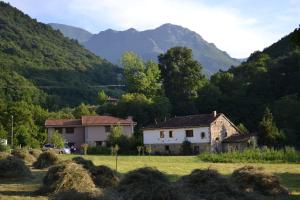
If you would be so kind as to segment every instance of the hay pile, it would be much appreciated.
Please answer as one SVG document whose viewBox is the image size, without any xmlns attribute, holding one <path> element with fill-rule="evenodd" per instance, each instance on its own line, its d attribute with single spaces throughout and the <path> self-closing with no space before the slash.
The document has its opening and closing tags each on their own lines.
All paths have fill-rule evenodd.
<svg viewBox="0 0 300 200">
<path fill-rule="evenodd" d="M 3 178 L 20 178 L 32 176 L 31 175 L 30 169 L 26 166 L 24 161 L 21 159 L 17 157 L 13 156 L 7 156 L 6 158 L 0 159 L 0 177 Z"/>
<path fill-rule="evenodd" d="M 282 186 L 280 184 L 279 180 L 276 176 L 269 174 L 267 174 L 263 172 L 263 168 L 259 168 L 251 166 L 245 166 L 241 168 L 234 171 L 231 177 L 232 180 L 237 184 L 239 188 L 246 192 L 255 192 L 263 195 L 272 196 L 284 195 L 288 195 L 288 190 Z"/>
<path fill-rule="evenodd" d="M 6 152 L 0 152 L 0 160 L 3 159 L 8 158 L 6 157 L 10 156 L 12 155 Z"/>
<path fill-rule="evenodd" d="M 28 152 L 37 159 L 40 155 L 40 154 L 44 153 L 39 149 L 33 149 Z"/>
<path fill-rule="evenodd" d="M 205 170 L 195 169 L 191 174 L 184 176 L 178 180 L 175 184 L 176 189 L 179 193 L 178 194 L 181 199 L 185 199 L 189 200 L 193 199 L 204 199 L 209 200 L 222 199 L 226 200 L 251 199 L 246 196 L 232 184 L 230 182 L 227 178 L 220 174 L 215 170 L 207 169 L 209 170 Z"/>
<path fill-rule="evenodd" d="M 90 193 L 92 192 L 79 192 L 73 189 L 70 190 L 62 191 L 55 194 L 49 197 L 50 200 L 84 200 L 99 200 L 99 198 L 101 195 L 96 192 Z"/>
<path fill-rule="evenodd" d="M 95 166 L 91 160 L 87 160 L 82 157 L 78 156 L 79 157 L 75 157 L 71 160 L 74 161 L 76 163 L 81 165 L 86 169 L 91 172 L 95 167 Z"/>
<path fill-rule="evenodd" d="M 73 190 L 84 193 L 87 192 L 94 192 L 96 188 L 91 177 L 87 170 L 82 167 L 82 166 L 72 162 L 73 161 L 66 161 L 54 166 L 50 167 L 46 175 L 43 180 L 43 185 L 40 191 L 40 192 L 45 193 L 56 193 L 64 191 Z"/>
<path fill-rule="evenodd" d="M 30 164 L 34 162 L 37 159 L 34 156 L 30 154 L 28 150 L 23 148 L 18 148 L 20 149 L 14 149 L 12 153 L 12 155 L 13 155 L 19 158 L 24 160 L 25 162 Z"/>
<path fill-rule="evenodd" d="M 59 160 L 58 156 L 57 155 L 54 151 L 46 151 L 42 153 L 41 153 L 36 162 L 33 163 L 33 167 L 39 169 L 41 169 L 49 167 L 53 165 L 58 164 Z"/>
<path fill-rule="evenodd" d="M 115 171 L 108 167 L 103 165 L 95 167 L 94 167 L 92 171 L 91 172 L 92 177 L 95 184 L 97 186 L 101 188 L 113 187 L 117 186 L 120 180 L 120 175 L 118 175 Z"/>
<path fill-rule="evenodd" d="M 127 173 L 116 188 L 119 194 L 122 199 L 131 200 L 176 200 L 177 198 L 173 191 L 167 178 L 164 174 L 157 170 L 153 168 L 145 167 L 147 168 L 141 168 Z"/>
</svg>

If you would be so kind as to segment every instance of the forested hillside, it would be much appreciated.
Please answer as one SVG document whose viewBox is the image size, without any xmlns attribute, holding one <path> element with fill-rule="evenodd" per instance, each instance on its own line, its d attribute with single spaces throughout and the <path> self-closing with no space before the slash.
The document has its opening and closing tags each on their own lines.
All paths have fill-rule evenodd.
<svg viewBox="0 0 300 200">
<path fill-rule="evenodd" d="M 3 2 L 0 2 L 0 63 L 1 68 L 5 69 L 16 75 L 24 77 L 45 92 L 48 96 L 47 100 L 51 101 L 52 104 L 46 104 L 51 108 L 69 105 L 73 106 L 77 105 L 81 102 L 96 102 L 96 95 L 99 89 L 97 86 L 105 84 L 118 84 L 120 81 L 122 70 L 107 61 L 100 58 L 91 53 L 75 41 L 64 37 L 59 31 L 54 30 L 48 25 L 40 23 L 18 10 Z M 3 83 L 15 88 L 28 87 L 25 85 L 12 86 L 13 83 Z M 1 86 L 1 90 L 6 90 L 5 86 Z"/>
</svg>

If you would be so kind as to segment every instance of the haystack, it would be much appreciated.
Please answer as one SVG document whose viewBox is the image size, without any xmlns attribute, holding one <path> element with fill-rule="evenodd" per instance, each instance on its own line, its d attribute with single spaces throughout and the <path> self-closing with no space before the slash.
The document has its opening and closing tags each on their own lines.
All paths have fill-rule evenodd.
<svg viewBox="0 0 300 200">
<path fill-rule="evenodd" d="M 40 155 L 37 160 L 37 161 L 33 163 L 34 168 L 41 169 L 49 167 L 58 163 L 59 161 L 59 159 L 57 155 L 54 151 L 46 151 L 41 154 Z"/>
<path fill-rule="evenodd" d="M 96 185 L 101 188 L 113 187 L 117 186 L 120 180 L 120 175 L 117 174 L 117 172 L 106 166 L 102 165 L 100 166 L 94 167 L 91 173 L 93 180 Z"/>
<path fill-rule="evenodd" d="M 130 172 L 126 174 L 119 184 L 116 189 L 122 198 L 128 200 L 142 200 L 140 199 L 147 200 L 176 200 L 177 196 L 174 193 L 166 176 L 162 173 L 156 169 L 147 167 L 145 168 L 141 168 Z"/>
<path fill-rule="evenodd" d="M 39 149 L 33 149 L 28 152 L 35 157 L 37 159 L 40 155 L 40 154 L 44 153 Z"/>
<path fill-rule="evenodd" d="M 88 192 L 79 192 L 73 189 L 69 190 L 63 191 L 61 191 L 50 196 L 49 199 L 52 200 L 99 200 L 99 196 L 101 196 L 102 195 L 98 193 L 100 192 L 92 192 L 94 193 Z"/>
<path fill-rule="evenodd" d="M 10 156 L 12 155 L 6 152 L 0 152 L 0 160 L 7 158 L 9 156 Z"/>
<path fill-rule="evenodd" d="M 76 163 L 81 165 L 86 169 L 91 172 L 95 167 L 95 166 L 91 160 L 84 159 L 83 157 L 77 156 L 76 158 L 75 156 L 72 160 Z"/>
<path fill-rule="evenodd" d="M 30 154 L 28 150 L 23 148 L 18 148 L 20 149 L 14 149 L 12 153 L 12 155 L 13 155 L 19 158 L 24 160 L 25 162 L 30 164 L 34 162 L 37 159 L 34 156 Z"/>
<path fill-rule="evenodd" d="M 40 191 L 46 193 L 57 193 L 63 191 L 74 190 L 78 192 L 94 192 L 96 188 L 94 183 L 87 170 L 82 167 L 82 166 L 77 164 L 70 161 L 66 161 L 54 166 L 50 167 L 46 175 L 43 180 L 43 186 Z"/>
<path fill-rule="evenodd" d="M 25 164 L 24 160 L 14 156 L 7 156 L 6 158 L 0 159 L 0 177 L 3 178 L 20 178 L 32 176 L 29 168 Z"/>
<path fill-rule="evenodd" d="M 256 192 L 263 195 L 269 195 L 273 196 L 284 195 L 288 195 L 288 190 L 282 186 L 280 184 L 279 179 L 275 176 L 274 175 L 265 173 L 262 168 L 255 167 L 251 166 L 245 166 L 243 167 L 238 169 L 234 171 L 231 177 L 231 178 L 239 187 L 241 189 L 246 192 Z"/>
</svg>

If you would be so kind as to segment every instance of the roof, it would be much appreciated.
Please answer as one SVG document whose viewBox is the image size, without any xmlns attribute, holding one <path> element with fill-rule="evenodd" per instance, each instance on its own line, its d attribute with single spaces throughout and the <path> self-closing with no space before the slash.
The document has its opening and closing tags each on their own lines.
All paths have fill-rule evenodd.
<svg viewBox="0 0 300 200">
<path fill-rule="evenodd" d="M 136 123 L 132 120 L 132 117 L 127 117 L 129 118 L 125 119 L 109 116 L 82 116 L 81 119 L 47 119 L 45 122 L 45 126 L 48 127 L 59 127 L 78 126 L 84 126 L 103 125 L 118 125 L 116 124 L 125 125 L 131 125 Z"/>
<path fill-rule="evenodd" d="M 144 130 L 150 129 L 165 128 L 176 128 L 189 127 L 206 126 L 210 126 L 211 123 L 221 115 L 221 113 L 220 113 L 215 116 L 212 114 L 207 114 L 193 115 L 183 116 L 179 116 L 172 118 L 169 119 L 163 122 L 157 123 L 157 124 L 145 127 Z"/>
<path fill-rule="evenodd" d="M 237 143 L 244 142 L 248 141 L 251 137 L 257 136 L 254 134 L 235 134 L 233 135 L 232 135 L 226 138 L 221 142 L 226 143 Z"/>
</svg>

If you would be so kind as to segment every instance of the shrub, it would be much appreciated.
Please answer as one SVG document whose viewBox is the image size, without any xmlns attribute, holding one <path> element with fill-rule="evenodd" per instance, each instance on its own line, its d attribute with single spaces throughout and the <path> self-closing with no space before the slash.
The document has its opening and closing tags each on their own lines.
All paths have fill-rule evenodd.
<svg viewBox="0 0 300 200">
<path fill-rule="evenodd" d="M 233 181 L 234 182 L 238 185 L 240 189 L 247 192 L 252 191 L 259 193 L 263 195 L 275 195 L 273 196 L 282 195 L 288 195 L 288 193 L 287 189 L 280 185 L 279 179 L 276 176 L 269 174 L 264 173 L 262 168 L 258 168 L 251 166 L 245 166 L 243 167 L 238 169 L 234 171 L 231 177 Z"/>
<path fill-rule="evenodd" d="M 40 155 L 37 160 L 37 161 L 33 163 L 33 167 L 39 169 L 41 169 L 49 167 L 58 163 L 59 161 L 59 159 L 57 155 L 54 151 L 46 151 L 41 154 Z"/>
<path fill-rule="evenodd" d="M 222 199 L 228 199 L 232 200 L 247 199 L 247 197 L 234 186 L 230 183 L 228 179 L 217 172 L 218 171 L 207 169 L 209 170 L 203 170 L 195 169 L 191 174 L 181 177 L 176 183 L 176 190 L 179 191 L 179 195 L 183 195 L 180 199 L 205 199 L 209 200 Z"/>
<path fill-rule="evenodd" d="M 10 150 L 10 146 L 8 145 L 3 145 L 1 142 L 0 144 L 0 152 L 9 152 Z"/>
<path fill-rule="evenodd" d="M 35 157 L 31 155 L 27 149 L 23 148 L 18 148 L 20 149 L 14 149 L 12 153 L 15 156 L 19 158 L 24 160 L 27 163 L 31 163 L 35 161 L 36 159 Z"/>
<path fill-rule="evenodd" d="M 108 167 L 103 165 L 102 165 L 94 168 L 91 173 L 95 184 L 99 187 L 104 188 L 111 187 L 115 187 L 119 183 L 120 179 L 119 175 L 115 171 Z"/>
<path fill-rule="evenodd" d="M 48 169 L 48 171 L 43 180 L 43 185 L 41 189 L 40 188 L 40 192 L 47 193 L 56 193 L 64 191 L 73 190 L 77 192 L 94 192 L 95 190 L 95 185 L 87 170 L 82 167 L 82 166 L 75 163 L 71 161 L 66 161 L 62 163 L 54 166 L 53 166 Z"/>
<path fill-rule="evenodd" d="M 28 152 L 35 157 L 37 159 L 43 152 L 39 149 L 33 149 Z"/>
<path fill-rule="evenodd" d="M 21 159 L 17 157 L 11 156 L 7 156 L 6 158 L 2 159 L 0 159 L 0 177 L 3 178 L 20 178 L 27 177 L 31 176 L 31 173 L 29 169 L 25 164 L 25 162 Z"/>
<path fill-rule="evenodd" d="M 90 146 L 92 147 L 88 147 L 87 153 L 90 154 L 95 154 L 110 155 L 111 153 L 111 151 L 109 147 L 95 146 Z"/>
<path fill-rule="evenodd" d="M 157 170 L 153 168 L 145 167 L 147 168 L 143 168 L 137 169 L 126 174 L 117 187 L 118 194 L 124 199 L 137 200 L 143 199 L 144 200 L 173 200 L 177 199 L 177 198 L 173 191 L 167 178 L 164 174 Z"/>
</svg>

